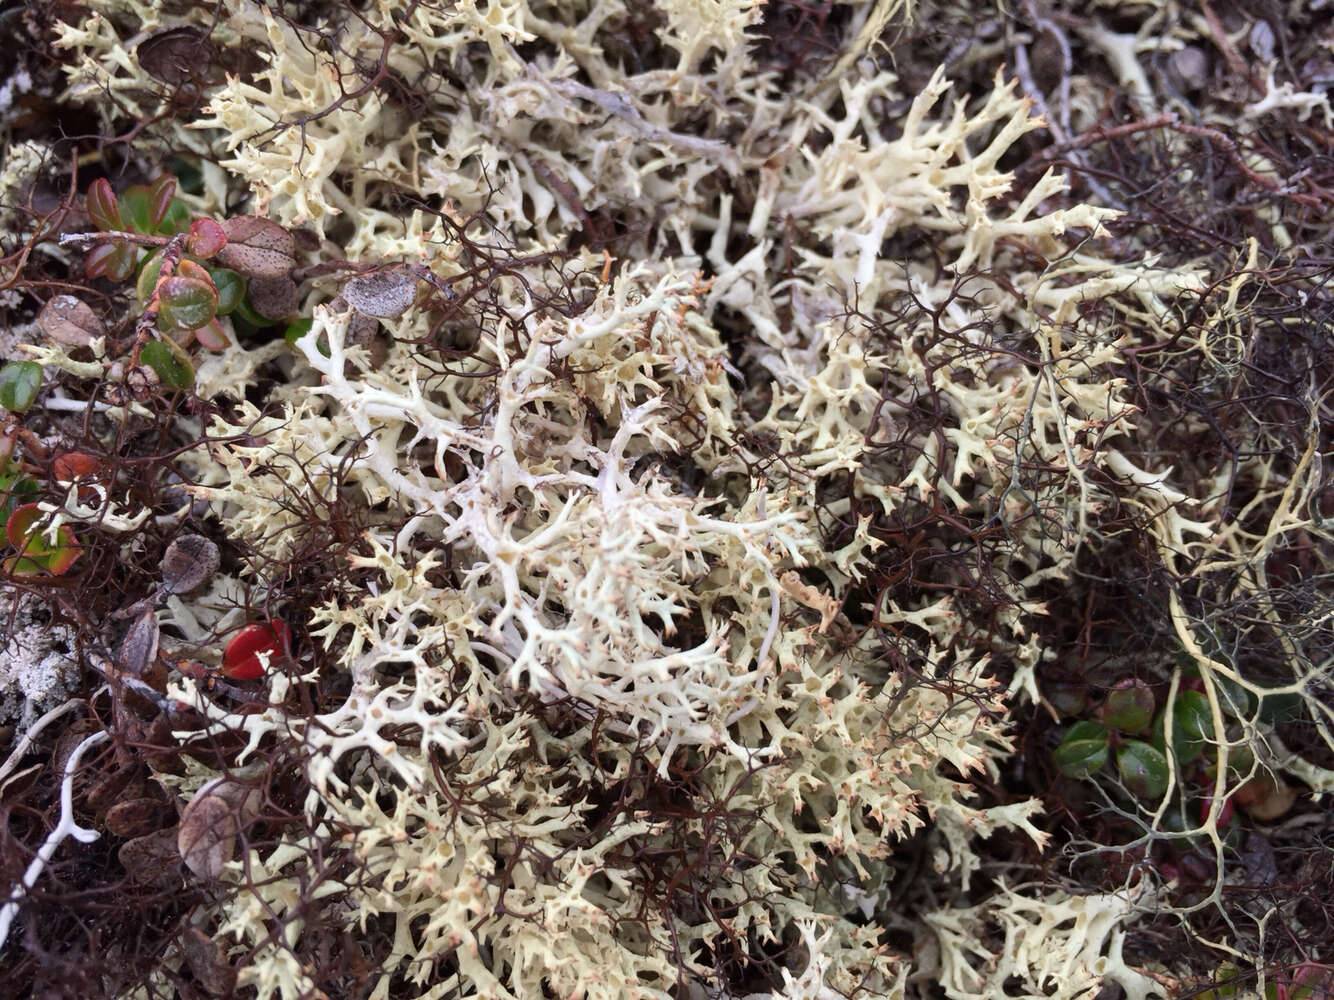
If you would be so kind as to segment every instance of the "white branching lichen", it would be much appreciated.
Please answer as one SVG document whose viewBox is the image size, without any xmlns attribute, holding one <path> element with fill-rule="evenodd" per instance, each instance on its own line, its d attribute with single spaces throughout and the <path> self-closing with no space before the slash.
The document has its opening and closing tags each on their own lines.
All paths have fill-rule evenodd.
<svg viewBox="0 0 1334 1000">
<path fill-rule="evenodd" d="M 893 955 L 882 943 L 888 861 L 900 840 L 934 823 L 926 858 L 944 880 L 966 889 L 980 871 L 975 839 L 1008 828 L 1043 846 L 1035 802 L 979 808 L 969 782 L 1009 754 L 1008 699 L 1037 696 L 1034 584 L 1068 575 L 1114 480 L 1151 519 L 1168 560 L 1202 553 L 1216 519 L 1174 486 L 1165 465 L 1140 466 L 1121 448 L 1137 410 L 1116 366 L 1123 343 L 1083 317 L 1089 301 L 1159 331 L 1175 297 L 1203 285 L 1203 274 L 1101 254 L 1108 209 L 1052 204 L 1066 182 L 1052 171 L 1018 192 L 1003 157 L 1043 122 L 1002 75 L 983 102 L 952 101 L 943 69 L 912 94 L 891 74 L 850 68 L 792 98 L 752 58 L 762 5 L 744 0 L 661 0 L 652 35 L 679 57 L 675 69 L 634 72 L 593 41 L 632 4 L 374 2 L 333 28 L 338 45 L 314 46 L 273 10 L 246 0 L 224 0 L 215 42 L 254 50 L 263 68 L 212 87 L 199 118 L 163 125 L 178 148 L 205 152 L 224 169 L 201 198 L 218 200 L 227 180 L 254 196 L 253 211 L 336 238 L 351 260 L 420 264 L 450 296 L 478 273 L 458 234 L 470 216 L 519 260 L 561 252 L 561 271 L 493 267 L 481 283 L 495 308 L 461 347 L 422 310 L 385 321 L 379 357 L 350 332 L 354 316 L 314 294 L 311 327 L 294 345 L 228 349 L 200 367 L 200 392 L 243 399 L 265 365 L 287 375 L 261 409 L 246 401 L 179 465 L 191 489 L 257 565 L 290 558 L 319 514 L 350 497 L 368 517 L 348 566 L 365 588 L 330 599 L 299 624 L 322 645 L 321 668 L 269 679 L 265 704 L 238 709 L 184 678 L 168 691 L 245 744 L 237 763 L 278 740 L 301 747 L 307 832 L 242 852 L 223 874 L 235 884 L 210 917 L 260 999 L 310 997 L 314 984 L 295 954 L 309 885 L 336 903 L 346 928 L 392 927 L 393 951 L 373 973 L 371 996 L 669 998 L 685 975 L 709 983 L 728 944 L 791 950 L 776 997 L 901 996 L 928 974 L 955 1000 L 1004 995 L 1090 997 L 1108 976 L 1136 999 L 1161 990 L 1120 956 L 1131 897 L 1046 897 L 1003 888 L 990 903 L 936 911 L 915 956 Z M 872 555 L 891 542 L 871 522 L 914 505 L 989 517 L 1007 541 L 993 550 L 1002 628 L 979 627 L 951 594 L 862 590 Z M 74 95 L 112 94 L 126 114 L 143 114 L 154 87 L 127 50 L 124 0 L 95 0 L 84 23 L 62 28 Z M 695 792 L 748 821 L 715 829 L 697 815 L 675 826 L 634 815 L 606 823 L 592 792 L 643 781 L 642 762 L 662 781 L 688 772 Z M 727 871 L 687 907 L 657 906 L 645 858 L 685 837 L 729 859 Z M 434 81 L 410 112 L 366 79 L 380 67 L 400 81 Z M 341 705 L 310 717 L 291 710 L 300 683 L 338 689 Z M 623 211 L 642 227 L 604 256 L 596 219 Z M 901 4 L 845 3 L 873 35 Z M 1007 337 L 1032 337 L 1040 367 L 1006 355 Z M 339 854 L 358 878 L 315 878 L 313 866 Z M 440 217 L 389 210 L 406 197 L 445 204 Z M 912 662 L 886 663 L 883 635 L 913 648 Z M 1019 485 L 1023 466 L 1051 470 L 1037 495 Z M 917 405 L 939 408 L 939 436 L 913 423 Z M 1004 273 L 1005 282 L 959 289 L 977 269 Z M 825 503 L 821 486 L 848 481 L 850 494 Z M 991 668 L 1002 657 L 1014 670 L 1007 690 Z M 754 192 L 744 217 L 732 215 L 740 190 Z M 567 251 L 574 230 L 598 250 Z M 536 39 L 552 57 L 519 56 Z M 1270 88 L 1267 106 L 1300 99 Z M 876 627 L 845 628 L 851 610 Z"/>
</svg>

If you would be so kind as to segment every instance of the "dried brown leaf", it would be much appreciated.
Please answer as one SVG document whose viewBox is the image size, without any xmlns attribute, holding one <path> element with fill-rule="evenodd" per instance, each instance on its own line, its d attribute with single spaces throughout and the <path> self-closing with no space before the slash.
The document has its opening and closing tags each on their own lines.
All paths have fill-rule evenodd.
<svg viewBox="0 0 1334 1000">
<path fill-rule="evenodd" d="M 160 563 L 160 570 L 163 578 L 162 587 L 169 594 L 184 594 L 201 586 L 211 578 L 217 570 L 220 562 L 218 547 L 204 536 L 189 533 L 173 541 L 166 551 Z"/>
<path fill-rule="evenodd" d="M 156 659 L 160 640 L 160 627 L 153 612 L 150 608 L 142 611 L 131 625 L 122 643 L 119 656 L 121 668 L 134 677 L 144 677 Z"/>
<path fill-rule="evenodd" d="M 213 259 L 221 266 L 253 278 L 285 278 L 295 263 L 295 245 L 291 233 L 279 224 L 258 216 L 243 215 L 224 220 L 222 226 L 227 236 L 228 242 Z"/>
<path fill-rule="evenodd" d="M 190 927 L 183 932 L 180 940 L 182 951 L 192 973 L 199 984 L 205 991 L 215 996 L 223 996 L 231 994 L 235 990 L 237 975 L 236 971 L 228 962 L 222 949 L 216 941 L 197 927 Z"/>
<path fill-rule="evenodd" d="M 210 880 L 219 878 L 225 865 L 234 857 L 236 835 L 248 826 L 258 812 L 259 794 L 258 789 L 229 778 L 218 778 L 207 783 L 197 791 L 182 813 L 178 831 L 177 846 L 182 860 L 199 877 Z"/>
<path fill-rule="evenodd" d="M 351 278 L 342 288 L 342 297 L 358 312 L 381 319 L 391 319 L 400 316 L 412 306 L 416 299 L 418 279 L 409 272 L 401 270 L 386 270 Z"/>
<path fill-rule="evenodd" d="M 162 804 L 157 798 L 143 797 L 120 802 L 111 808 L 106 814 L 106 827 L 112 833 L 123 838 L 133 838 L 153 832 L 160 824 L 163 814 Z"/>
<path fill-rule="evenodd" d="M 58 343 L 73 347 L 86 346 L 98 337 L 104 336 L 106 332 L 104 324 L 90 306 L 73 295 L 59 295 L 49 300 L 37 316 L 37 324 L 46 336 Z"/>
<path fill-rule="evenodd" d="M 291 316 L 298 311 L 297 285 L 289 278 L 284 276 L 276 278 L 251 278 L 248 289 L 248 298 L 251 305 L 258 313 L 268 319 L 277 320 Z"/>
</svg>

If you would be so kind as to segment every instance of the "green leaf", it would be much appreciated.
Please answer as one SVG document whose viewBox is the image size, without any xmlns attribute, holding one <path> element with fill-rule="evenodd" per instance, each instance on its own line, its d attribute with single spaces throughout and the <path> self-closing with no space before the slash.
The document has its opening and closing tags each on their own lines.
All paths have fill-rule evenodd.
<svg viewBox="0 0 1334 1000">
<path fill-rule="evenodd" d="M 151 298 L 162 268 L 164 251 L 159 250 L 151 255 L 144 263 L 140 270 L 136 285 L 136 293 L 140 307 L 146 307 Z"/>
<path fill-rule="evenodd" d="M 29 361 L 18 361 L 6 364 L 0 371 L 0 406 L 13 413 L 25 413 L 36 399 L 42 383 L 43 374 L 41 364 Z"/>
<path fill-rule="evenodd" d="M 313 325 L 313 320 L 307 317 L 295 320 L 286 327 L 284 338 L 287 343 L 293 345 L 310 331 Z M 319 352 L 325 357 L 330 357 L 330 350 L 325 336 L 321 335 L 316 345 Z"/>
<path fill-rule="evenodd" d="M 162 341 L 155 340 L 145 344 L 140 354 L 141 363 L 148 365 L 159 377 L 163 385 L 173 389 L 184 391 L 190 389 L 194 383 L 195 371 L 188 357 L 180 347 L 168 338 Z"/>
<path fill-rule="evenodd" d="M 234 314 L 256 329 L 274 326 L 276 321 L 265 317 L 256 311 L 247 300 L 243 299 L 235 307 Z"/>
<path fill-rule="evenodd" d="M 35 501 L 40 495 L 40 489 L 36 482 L 23 476 L 21 470 L 14 468 L 7 468 L 0 476 L 0 523 L 6 522 L 17 507 Z"/>
<path fill-rule="evenodd" d="M 124 191 L 119 198 L 120 215 L 124 223 L 124 228 L 140 234 L 150 234 L 153 229 L 152 206 L 148 187 L 144 185 L 134 185 Z"/>
<path fill-rule="evenodd" d="M 160 235 L 174 235 L 187 232 L 193 215 L 187 205 L 178 198 L 173 199 L 163 220 L 157 228 Z"/>
<path fill-rule="evenodd" d="M 159 298 L 158 329 L 165 333 L 193 330 L 209 323 L 216 314 L 218 294 L 211 284 L 199 279 L 180 275 L 173 275 L 162 282 Z"/>
<path fill-rule="evenodd" d="M 1102 721 L 1110 727 L 1132 734 L 1139 734 L 1147 730 L 1153 718 L 1154 698 L 1152 693 L 1144 682 L 1131 678 L 1117 682 L 1109 692 L 1100 710 Z"/>
<path fill-rule="evenodd" d="M 246 281 L 240 274 L 225 268 L 209 268 L 208 272 L 218 292 L 217 316 L 225 316 L 234 311 L 244 298 L 246 290 Z"/>
<path fill-rule="evenodd" d="M 1172 707 L 1172 746 L 1179 762 L 1186 765 L 1198 758 L 1205 748 L 1208 737 L 1213 731 L 1212 718 L 1207 698 L 1201 692 L 1189 690 L 1179 692 Z"/>
<path fill-rule="evenodd" d="M 1132 793 L 1141 798 L 1158 799 L 1165 793 L 1169 779 L 1169 768 L 1164 754 L 1143 741 L 1131 740 L 1119 749 L 1116 760 L 1117 768 L 1123 782 Z"/>
<path fill-rule="evenodd" d="M 1057 767 L 1063 775 L 1073 778 L 1084 778 L 1101 769 L 1108 759 L 1108 733 L 1105 727 L 1094 721 L 1083 721 L 1072 725 L 1053 754 Z"/>
</svg>

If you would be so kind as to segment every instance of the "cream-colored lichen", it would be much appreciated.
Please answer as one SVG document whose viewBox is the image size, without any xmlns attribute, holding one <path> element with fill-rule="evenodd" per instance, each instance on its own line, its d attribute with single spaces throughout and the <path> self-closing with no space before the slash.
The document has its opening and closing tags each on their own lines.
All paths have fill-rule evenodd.
<svg viewBox="0 0 1334 1000">
<path fill-rule="evenodd" d="M 1037 695 L 1034 584 L 1068 575 L 1112 480 L 1122 484 L 1169 557 L 1198 556 L 1216 521 L 1127 446 L 1137 407 L 1116 367 L 1128 341 L 1083 316 L 1094 299 L 1135 330 L 1164 330 L 1172 300 L 1203 285 L 1204 274 L 1108 255 L 1099 241 L 1112 211 L 1068 202 L 1055 171 L 1019 191 L 1002 157 L 1043 123 L 1003 74 L 982 102 L 953 99 L 944 69 L 912 94 L 891 74 L 837 61 L 830 81 L 788 95 L 752 58 L 761 3 L 661 0 L 654 36 L 680 56 L 675 68 L 637 72 L 603 57 L 607 34 L 633 12 L 618 0 L 435 4 L 380 1 L 331 29 L 337 46 L 312 46 L 278 12 L 245 0 L 225 0 L 217 41 L 254 50 L 264 67 L 216 86 L 194 121 L 163 123 L 161 134 L 218 162 L 205 201 L 230 183 L 259 213 L 330 236 L 357 262 L 412 261 L 442 283 L 466 277 L 497 304 L 465 356 L 428 359 L 432 317 L 419 310 L 387 322 L 383 358 L 356 341 L 327 281 L 308 300 L 314 325 L 294 347 L 231 348 L 200 365 L 200 392 L 238 398 L 276 365 L 285 377 L 260 407 L 242 401 L 209 428 L 211 444 L 179 458 L 191 490 L 250 557 L 235 585 L 264 587 L 264 562 L 288 560 L 318 512 L 349 498 L 368 514 L 348 570 L 369 582 L 316 608 L 304 622 L 346 698 L 311 718 L 292 711 L 299 678 L 272 677 L 260 710 L 239 710 L 182 678 L 169 691 L 245 742 L 237 764 L 274 739 L 300 747 L 308 832 L 240 854 L 212 919 L 262 1000 L 311 996 L 311 973 L 294 956 L 314 865 L 345 856 L 364 877 L 319 882 L 350 929 L 392 922 L 394 951 L 373 973 L 376 998 L 399 976 L 420 996 L 668 998 L 683 974 L 712 982 L 709 951 L 727 940 L 804 943 L 783 972 L 785 998 L 900 994 L 928 974 L 953 998 L 1015 995 L 1089 997 L 1107 976 L 1138 998 L 1156 987 L 1120 957 L 1131 896 L 1045 897 L 1002 889 L 989 903 L 935 911 L 918 955 L 894 956 L 880 942 L 887 863 L 903 839 L 933 824 L 928 858 L 942 884 L 968 888 L 980 875 L 976 839 L 1009 828 L 1043 846 L 1033 802 L 981 808 L 969 782 L 1010 754 L 1009 698 Z M 722 837 L 737 870 L 708 890 L 712 910 L 677 912 L 645 904 L 652 890 L 623 854 L 714 831 L 635 820 L 598 828 L 592 803 L 564 791 L 625 782 L 641 751 L 661 779 L 689 767 L 696 785 L 753 822 Z M 1010 605 L 990 628 L 946 592 L 892 592 L 858 607 L 870 557 L 890 542 L 870 524 L 913 503 L 992 519 L 1005 533 L 995 569 Z M 87 20 L 61 29 L 72 58 L 71 93 L 146 115 L 152 87 L 130 53 L 122 2 L 95 0 Z M 478 267 L 452 228 L 473 217 L 478 240 L 530 259 L 559 250 L 563 272 Z M 913 671 L 888 663 L 879 633 L 846 634 L 847 611 L 912 644 Z M 855 30 L 880 31 L 898 3 L 852 3 Z M 386 72 L 423 90 L 410 104 L 369 83 L 384 52 Z M 440 769 L 457 789 L 487 788 L 486 811 L 455 810 Z M 604 256 L 598 220 L 614 215 L 632 230 Z M 942 412 L 941 433 L 915 429 L 913 407 L 924 399 Z M 1030 340 L 1041 366 L 1006 356 L 1005 337 Z M 1051 470 L 1036 496 L 1019 483 L 1024 467 Z M 441 205 L 441 218 L 396 208 L 404 197 Z M 841 476 L 852 486 L 822 511 L 821 488 Z M 672 467 L 687 460 L 709 484 L 701 493 Z M 828 515 L 851 524 L 838 548 L 829 545 Z M 1008 689 L 992 667 L 1001 658 L 1013 667 Z M 861 902 L 839 910 L 833 883 Z"/>
</svg>

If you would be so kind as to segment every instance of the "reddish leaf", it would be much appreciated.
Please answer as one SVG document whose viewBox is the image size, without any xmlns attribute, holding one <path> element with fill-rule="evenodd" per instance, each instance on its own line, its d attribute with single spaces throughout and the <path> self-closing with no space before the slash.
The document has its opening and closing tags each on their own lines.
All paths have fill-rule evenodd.
<svg viewBox="0 0 1334 1000">
<path fill-rule="evenodd" d="M 88 213 L 96 227 L 101 231 L 123 230 L 124 228 L 116 196 L 110 184 L 106 179 L 101 178 L 94 181 L 89 187 L 85 201 Z"/>
<path fill-rule="evenodd" d="M 230 678 L 244 680 L 257 679 L 263 675 L 264 669 L 259 654 L 269 653 L 270 666 L 286 653 L 290 643 L 290 633 L 284 622 L 275 619 L 267 623 L 247 625 L 229 643 L 223 657 L 223 673 Z"/>
<path fill-rule="evenodd" d="M 5 527 L 6 537 L 10 545 L 21 551 L 27 546 L 35 526 L 42 516 L 38 503 L 28 503 L 15 508 L 8 519 Z"/>
<path fill-rule="evenodd" d="M 175 177 L 168 174 L 160 177 L 151 184 L 148 189 L 149 221 L 152 228 L 158 227 L 166 216 L 176 192 L 177 183 Z"/>
<path fill-rule="evenodd" d="M 115 281 L 125 281 L 133 274 L 137 255 L 134 247 L 123 243 L 106 243 L 93 248 L 85 257 L 85 272 L 88 277 L 93 278 L 105 277 Z"/>
<path fill-rule="evenodd" d="M 201 258 L 209 258 L 218 253 L 227 243 L 227 236 L 221 225 L 212 219 L 200 218 L 194 220 L 191 224 L 186 244 L 187 252 Z"/>
<path fill-rule="evenodd" d="M 175 274 L 184 277 L 199 281 L 209 286 L 217 294 L 211 275 L 207 269 L 194 261 L 187 259 L 183 259 L 178 263 Z"/>
<path fill-rule="evenodd" d="M 194 331 L 195 337 L 202 346 L 211 351 L 222 351 L 231 344 L 226 332 L 219 319 L 215 318 L 208 323 Z"/>
</svg>

